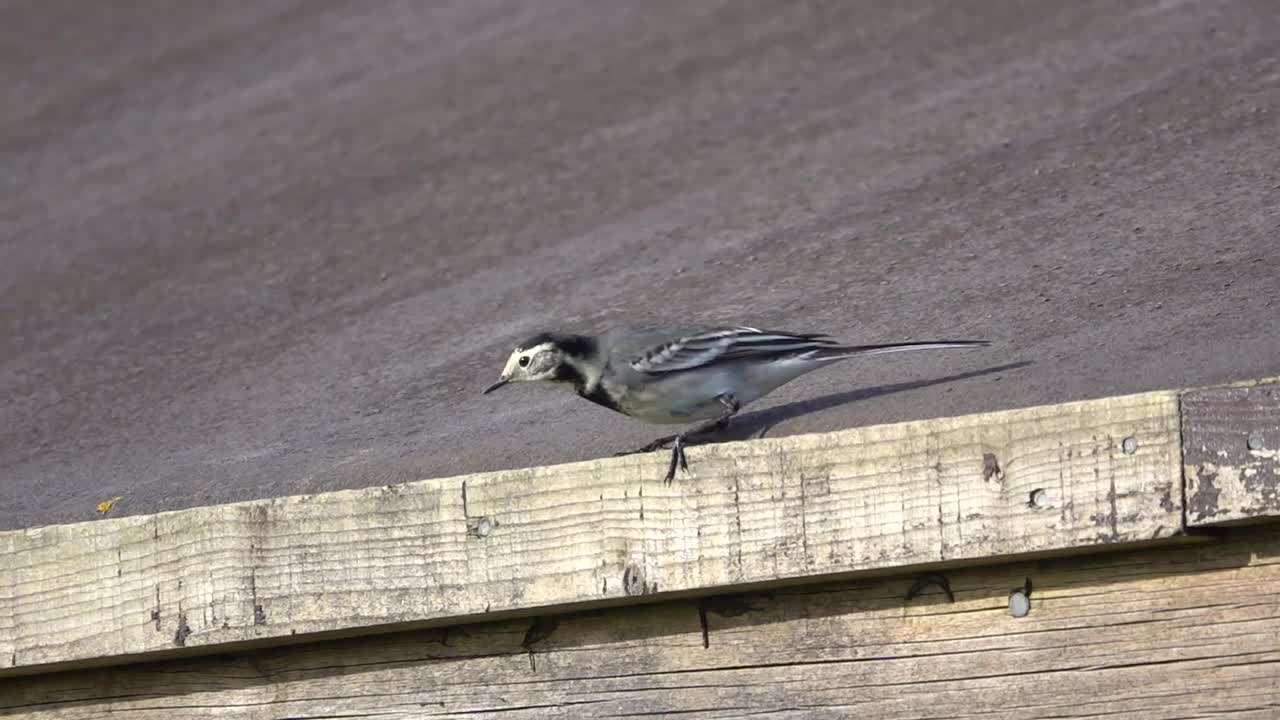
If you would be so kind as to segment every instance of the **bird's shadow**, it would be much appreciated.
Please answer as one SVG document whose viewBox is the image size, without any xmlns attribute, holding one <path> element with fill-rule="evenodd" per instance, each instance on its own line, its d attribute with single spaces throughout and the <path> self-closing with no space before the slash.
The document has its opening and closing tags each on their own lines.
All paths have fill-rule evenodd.
<svg viewBox="0 0 1280 720">
<path fill-rule="evenodd" d="M 773 427 L 788 419 L 857 401 L 861 401 L 896 393 L 1018 369 L 1031 365 L 1033 361 L 1020 361 L 938 378 L 883 385 L 830 394 L 743 414 L 733 418 L 728 427 L 706 437 L 702 442 L 723 442 L 763 437 Z"/>
</svg>

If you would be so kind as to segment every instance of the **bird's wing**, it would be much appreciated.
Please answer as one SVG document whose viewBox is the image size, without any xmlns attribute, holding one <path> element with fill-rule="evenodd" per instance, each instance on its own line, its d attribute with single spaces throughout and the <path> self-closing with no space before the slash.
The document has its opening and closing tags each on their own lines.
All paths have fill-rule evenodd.
<svg viewBox="0 0 1280 720">
<path fill-rule="evenodd" d="M 634 371 L 652 374 L 685 371 L 720 363 L 751 358 L 762 360 L 775 359 L 799 353 L 833 347 L 835 343 L 823 334 L 796 334 L 745 327 L 728 327 L 681 335 L 650 346 L 643 351 L 628 357 L 628 363 Z"/>
</svg>

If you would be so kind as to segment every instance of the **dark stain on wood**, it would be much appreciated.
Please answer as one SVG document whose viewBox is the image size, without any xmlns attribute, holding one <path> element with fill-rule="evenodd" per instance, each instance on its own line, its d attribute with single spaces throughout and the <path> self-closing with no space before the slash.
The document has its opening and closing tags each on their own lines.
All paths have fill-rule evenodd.
<svg viewBox="0 0 1280 720">
<path fill-rule="evenodd" d="M 174 638 L 174 644 L 179 647 L 184 647 L 188 638 L 192 632 L 187 621 L 186 616 L 184 612 L 179 612 L 178 617 L 178 626 Z"/>
<path fill-rule="evenodd" d="M 699 603 L 698 610 L 699 621 L 702 637 L 702 642 L 704 649 L 709 649 L 709 627 L 707 615 L 707 608 L 705 603 Z"/>
<path fill-rule="evenodd" d="M 1188 520 L 1203 520 L 1212 518 L 1222 512 L 1219 508 L 1219 503 L 1221 492 L 1216 486 L 1217 474 L 1215 466 L 1208 464 L 1202 464 L 1193 467 L 1194 479 L 1189 478 L 1191 491 L 1188 496 L 1187 505 Z"/>
<path fill-rule="evenodd" d="M 624 569 L 622 581 L 624 592 L 629 596 L 638 596 L 656 593 L 658 589 L 657 580 L 649 580 L 644 566 L 634 563 L 628 563 Z"/>
<path fill-rule="evenodd" d="M 983 454 L 983 475 L 984 481 L 989 481 L 994 478 L 998 480 L 1003 479 L 1003 473 L 997 459 L 996 454 L 988 452 Z"/>
<path fill-rule="evenodd" d="M 521 647 L 527 650 L 537 643 L 550 637 L 559 626 L 559 620 L 554 617 L 540 617 L 534 619 L 527 631 L 521 643 Z"/>
<path fill-rule="evenodd" d="M 704 599 L 701 604 L 706 611 L 712 612 L 723 617 L 736 617 L 763 610 L 764 606 L 756 601 L 773 596 L 766 594 L 750 595 L 738 594 L 710 596 Z"/>
</svg>

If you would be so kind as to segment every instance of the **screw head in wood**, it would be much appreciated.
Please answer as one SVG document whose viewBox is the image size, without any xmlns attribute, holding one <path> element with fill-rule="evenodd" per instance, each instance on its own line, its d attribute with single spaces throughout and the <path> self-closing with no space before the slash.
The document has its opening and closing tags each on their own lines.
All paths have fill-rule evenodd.
<svg viewBox="0 0 1280 720">
<path fill-rule="evenodd" d="M 1132 436 L 1128 436 L 1123 439 L 1122 444 L 1122 449 L 1125 454 L 1132 454 L 1136 452 L 1138 446 L 1136 438 Z"/>
<path fill-rule="evenodd" d="M 1030 600 L 1033 588 L 1031 579 L 1029 577 L 1024 579 L 1024 583 L 1021 587 L 1012 589 L 1009 593 L 1009 610 L 1012 617 L 1017 618 L 1025 617 L 1029 613 L 1031 605 Z"/>
<path fill-rule="evenodd" d="M 1029 497 L 1029 506 L 1040 509 L 1047 507 L 1048 503 L 1048 493 L 1042 488 L 1038 488 L 1031 491 Z"/>
<path fill-rule="evenodd" d="M 1254 451 L 1261 451 L 1264 447 L 1264 441 L 1261 433 L 1255 431 L 1248 436 L 1247 443 L 1247 449 Z"/>
<path fill-rule="evenodd" d="M 472 537 L 483 538 L 488 537 L 499 525 L 498 521 L 494 518 L 487 516 L 481 516 L 467 519 L 468 532 Z"/>
<path fill-rule="evenodd" d="M 1015 590 L 1009 594 L 1009 608 L 1011 616 L 1015 618 L 1020 618 L 1025 617 L 1029 614 L 1030 608 L 1030 598 L 1021 590 Z"/>
</svg>

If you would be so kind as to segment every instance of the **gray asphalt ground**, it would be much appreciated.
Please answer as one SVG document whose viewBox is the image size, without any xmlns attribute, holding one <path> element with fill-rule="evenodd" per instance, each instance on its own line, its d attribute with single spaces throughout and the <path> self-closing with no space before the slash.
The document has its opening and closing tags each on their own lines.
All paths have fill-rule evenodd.
<svg viewBox="0 0 1280 720">
<path fill-rule="evenodd" d="M 985 336 L 992 349 L 879 357 L 810 374 L 749 409 L 742 426 L 782 435 L 1280 374 L 1280 5 L 1272 0 L 1101 2 L 852 2 L 500 0 L 394 1 L 260 0 L 238 3 L 0 0 L 0 529 L 95 518 L 97 501 L 123 495 L 114 515 L 599 457 L 650 440 L 657 430 L 547 388 L 521 387 L 482 397 L 515 341 L 534 331 L 677 319 L 829 332 L 851 343 Z"/>
</svg>

